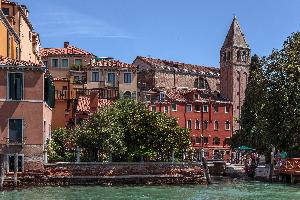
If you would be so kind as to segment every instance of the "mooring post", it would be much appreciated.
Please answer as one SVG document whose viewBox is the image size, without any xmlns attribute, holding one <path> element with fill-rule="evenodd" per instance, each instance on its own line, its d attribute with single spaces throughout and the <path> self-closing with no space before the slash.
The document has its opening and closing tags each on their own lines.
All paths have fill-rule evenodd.
<svg viewBox="0 0 300 200">
<path fill-rule="evenodd" d="M 5 174 L 4 171 L 5 171 L 4 166 L 4 155 L 2 154 L 0 154 L 0 189 L 3 189 L 4 179 Z"/>
<path fill-rule="evenodd" d="M 204 169 L 204 173 L 207 183 L 207 184 L 211 184 L 211 178 L 209 172 L 209 170 L 206 159 L 203 157 L 202 158 L 202 164 Z"/>
<path fill-rule="evenodd" d="M 175 153 L 176 152 L 172 151 L 171 160 L 173 164 L 175 161 Z"/>
<path fill-rule="evenodd" d="M 272 182 L 273 182 L 273 178 L 274 168 L 274 159 L 275 151 L 275 147 L 272 147 L 271 156 L 270 172 L 269 177 L 269 181 Z"/>
<path fill-rule="evenodd" d="M 17 186 L 17 179 L 18 165 L 18 153 L 15 153 L 14 156 L 14 186 Z"/>
<path fill-rule="evenodd" d="M 76 147 L 76 163 L 79 163 L 80 161 L 80 148 L 78 147 Z"/>
<path fill-rule="evenodd" d="M 204 158 L 204 150 L 203 147 L 200 151 L 200 162 L 202 162 L 202 158 Z"/>
</svg>

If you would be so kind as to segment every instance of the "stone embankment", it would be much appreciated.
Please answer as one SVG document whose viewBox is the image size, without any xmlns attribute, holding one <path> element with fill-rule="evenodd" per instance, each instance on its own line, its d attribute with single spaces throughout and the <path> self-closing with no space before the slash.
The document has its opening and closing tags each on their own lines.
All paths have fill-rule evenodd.
<svg viewBox="0 0 300 200">
<path fill-rule="evenodd" d="M 148 185 L 163 184 L 204 184 L 205 180 L 202 165 L 199 163 L 166 163 L 150 162 L 148 163 L 64 163 L 46 164 L 43 172 L 29 172 L 18 175 L 18 186 L 22 187 L 31 186 L 42 186 L 49 185 L 53 186 L 62 185 L 89 185 L 93 184 L 98 185 L 112 185 L 135 184 L 144 184 Z M 5 184 L 7 186 L 11 185 L 14 181 L 9 181 L 9 175 Z"/>
</svg>

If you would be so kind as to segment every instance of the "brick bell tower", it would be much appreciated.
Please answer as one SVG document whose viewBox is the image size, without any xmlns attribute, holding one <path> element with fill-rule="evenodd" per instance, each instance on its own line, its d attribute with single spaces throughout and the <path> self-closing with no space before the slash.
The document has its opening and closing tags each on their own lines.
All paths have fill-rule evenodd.
<svg viewBox="0 0 300 200">
<path fill-rule="evenodd" d="M 220 87 L 221 96 L 233 102 L 233 133 L 240 129 L 240 125 L 239 121 L 241 116 L 241 110 L 245 97 L 245 92 L 248 82 L 250 62 L 250 49 L 242 32 L 236 17 L 234 17 L 229 30 L 226 37 L 223 45 L 220 51 L 220 71 L 221 69 L 220 83 L 221 89 Z"/>
</svg>

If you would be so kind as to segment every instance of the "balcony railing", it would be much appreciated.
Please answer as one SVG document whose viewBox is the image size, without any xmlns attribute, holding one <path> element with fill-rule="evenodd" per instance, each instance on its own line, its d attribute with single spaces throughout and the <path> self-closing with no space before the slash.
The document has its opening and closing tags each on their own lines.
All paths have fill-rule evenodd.
<svg viewBox="0 0 300 200">
<path fill-rule="evenodd" d="M 55 90 L 55 99 L 58 100 L 65 100 L 72 99 L 76 98 L 76 91 L 70 90 L 72 91 L 68 90 Z"/>
<path fill-rule="evenodd" d="M 98 94 L 98 98 L 103 99 L 114 99 L 118 98 L 118 89 L 116 88 L 110 88 L 112 89 L 105 88 L 102 88 L 98 89 L 76 89 L 76 93 L 77 99 L 80 96 L 89 96 L 93 93 L 97 93 Z"/>
<path fill-rule="evenodd" d="M 6 145 L 25 145 L 27 138 L 25 137 L 23 138 L 5 138 L 6 142 Z"/>
</svg>

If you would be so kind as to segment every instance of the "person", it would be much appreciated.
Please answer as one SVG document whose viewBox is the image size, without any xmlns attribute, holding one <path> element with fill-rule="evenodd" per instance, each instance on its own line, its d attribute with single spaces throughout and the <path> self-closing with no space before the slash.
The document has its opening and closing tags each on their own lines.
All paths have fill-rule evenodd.
<svg viewBox="0 0 300 200">
<path fill-rule="evenodd" d="M 281 154 L 281 160 L 280 167 L 282 165 L 287 157 L 287 153 L 284 151 L 282 151 Z"/>
</svg>

